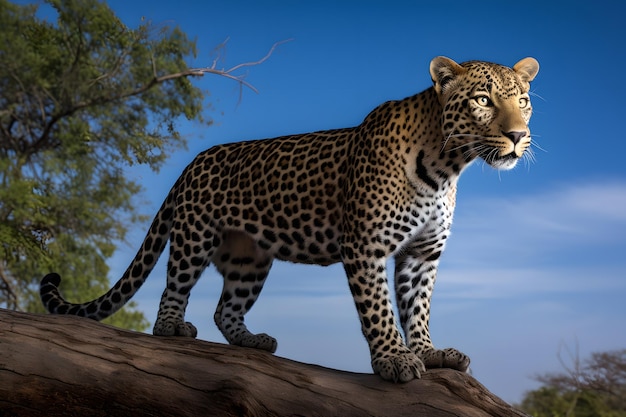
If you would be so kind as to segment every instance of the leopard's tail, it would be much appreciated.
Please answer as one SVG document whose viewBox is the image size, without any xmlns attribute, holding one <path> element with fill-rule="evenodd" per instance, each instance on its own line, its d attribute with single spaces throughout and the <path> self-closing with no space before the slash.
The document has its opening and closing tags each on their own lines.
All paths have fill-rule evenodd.
<svg viewBox="0 0 626 417">
<path fill-rule="evenodd" d="M 154 219 L 148 232 L 142 244 L 135 257 L 123 275 L 109 291 L 95 300 L 80 304 L 69 303 L 63 298 L 58 288 L 62 278 L 56 273 L 50 273 L 43 278 L 40 284 L 40 297 L 45 307 L 50 313 L 75 315 L 90 318 L 98 321 L 106 318 L 115 313 L 126 304 L 143 284 L 157 262 L 167 243 L 173 222 L 174 202 L 173 192 L 170 192 Z"/>
</svg>

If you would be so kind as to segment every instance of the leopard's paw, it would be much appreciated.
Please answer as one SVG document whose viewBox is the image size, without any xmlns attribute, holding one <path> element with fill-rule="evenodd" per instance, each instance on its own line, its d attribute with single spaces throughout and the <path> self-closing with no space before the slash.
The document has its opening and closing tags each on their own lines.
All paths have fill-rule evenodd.
<svg viewBox="0 0 626 417">
<path fill-rule="evenodd" d="M 247 347 L 259 349 L 268 351 L 272 353 L 276 351 L 277 347 L 277 343 L 276 339 L 264 333 L 257 334 L 247 333 L 241 337 L 241 338 L 236 344 L 243 347 Z"/>
<path fill-rule="evenodd" d="M 166 320 L 157 319 L 153 329 L 153 335 L 160 336 L 176 336 L 196 338 L 197 334 L 197 329 L 193 324 L 189 322 L 177 321 L 172 319 Z"/>
<path fill-rule="evenodd" d="M 383 379 L 395 382 L 407 382 L 413 379 L 421 377 L 421 372 L 425 371 L 424 365 L 417 355 L 409 351 L 393 354 L 386 354 L 382 357 L 372 359 L 372 367 L 375 373 L 379 374 Z"/>
<path fill-rule="evenodd" d="M 470 364 L 470 359 L 468 356 L 457 350 L 452 348 L 443 349 L 441 350 L 433 349 L 422 353 L 421 358 L 427 369 L 434 368 L 449 368 L 465 372 L 468 368 Z"/>
</svg>

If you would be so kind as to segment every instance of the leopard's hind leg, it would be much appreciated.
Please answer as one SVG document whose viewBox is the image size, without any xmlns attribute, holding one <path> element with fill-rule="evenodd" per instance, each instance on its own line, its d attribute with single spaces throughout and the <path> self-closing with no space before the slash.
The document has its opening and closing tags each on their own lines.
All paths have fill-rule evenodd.
<svg viewBox="0 0 626 417">
<path fill-rule="evenodd" d="M 277 343 L 274 338 L 264 333 L 254 334 L 249 331 L 244 323 L 244 316 L 254 304 L 262 289 L 274 259 L 259 247 L 253 239 L 244 232 L 228 231 L 222 234 L 222 243 L 214 257 L 213 261 L 217 269 L 224 277 L 223 290 L 214 316 L 215 322 L 224 336 L 230 344 L 261 349 L 272 352 L 276 351 Z"/>
<path fill-rule="evenodd" d="M 219 246 L 220 240 L 211 229 L 197 222 L 191 228 L 187 223 L 180 221 L 174 223 L 170 239 L 170 254 L 167 269 L 167 285 L 162 295 L 157 318 L 153 330 L 153 335 L 164 336 L 170 336 L 197 337 L 197 329 L 190 323 L 184 320 L 185 312 L 190 294 L 193 287 L 206 267 L 211 261 L 216 250 Z"/>
</svg>

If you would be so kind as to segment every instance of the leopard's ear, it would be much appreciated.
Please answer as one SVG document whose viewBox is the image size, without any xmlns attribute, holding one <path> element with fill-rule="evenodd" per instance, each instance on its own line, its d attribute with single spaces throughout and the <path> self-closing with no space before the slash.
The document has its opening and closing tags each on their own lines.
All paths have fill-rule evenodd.
<svg viewBox="0 0 626 417">
<path fill-rule="evenodd" d="M 537 74 L 539 70 L 539 64 L 537 60 L 531 57 L 528 57 L 521 60 L 513 66 L 513 70 L 518 73 L 522 80 L 529 83 L 534 79 Z"/>
<path fill-rule="evenodd" d="M 445 91 L 446 87 L 459 75 L 466 71 L 464 68 L 451 59 L 443 56 L 440 56 L 433 59 L 430 64 L 430 74 L 436 91 L 438 95 Z"/>
</svg>

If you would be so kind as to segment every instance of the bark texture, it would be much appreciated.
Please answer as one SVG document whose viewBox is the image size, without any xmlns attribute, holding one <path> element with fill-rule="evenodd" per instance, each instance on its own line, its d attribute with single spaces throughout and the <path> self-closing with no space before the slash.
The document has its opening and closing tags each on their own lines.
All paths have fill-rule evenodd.
<svg viewBox="0 0 626 417">
<path fill-rule="evenodd" d="M 426 416 L 433 417 L 526 416 L 495 396 L 468 374 L 443 369 L 427 371 L 421 379 L 404 384 L 388 383 L 374 375 L 345 372 L 297 362 L 255 350 L 189 339 L 157 337 L 110 327 L 87 319 L 68 316 L 37 315 L 0 310 L 0 416 L 342 416 Z"/>
</svg>

